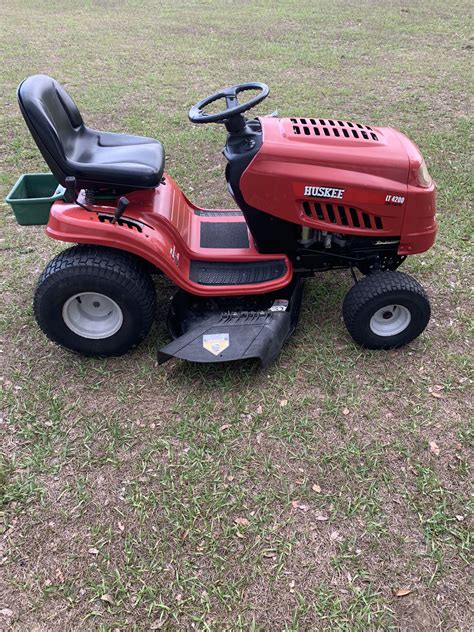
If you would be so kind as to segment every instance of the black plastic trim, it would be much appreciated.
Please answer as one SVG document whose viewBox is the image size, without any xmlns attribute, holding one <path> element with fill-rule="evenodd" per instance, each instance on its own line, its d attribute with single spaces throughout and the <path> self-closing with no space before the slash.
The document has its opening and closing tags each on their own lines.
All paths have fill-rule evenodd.
<svg viewBox="0 0 474 632">
<path fill-rule="evenodd" d="M 192 260 L 190 266 L 190 280 L 201 285 L 249 285 L 262 283 L 281 278 L 287 271 L 286 261 L 282 259 L 278 260 L 272 260 L 249 262 L 224 262 Z"/>
</svg>

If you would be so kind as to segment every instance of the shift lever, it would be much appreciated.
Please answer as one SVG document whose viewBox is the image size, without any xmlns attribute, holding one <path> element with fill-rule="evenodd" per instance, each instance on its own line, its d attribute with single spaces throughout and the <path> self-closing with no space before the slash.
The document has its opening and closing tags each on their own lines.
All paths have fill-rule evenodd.
<svg viewBox="0 0 474 632">
<path fill-rule="evenodd" d="M 121 215 L 122 216 L 129 204 L 129 200 L 125 197 L 123 196 L 119 198 L 118 205 L 114 213 L 114 218 L 113 223 L 120 219 Z"/>
</svg>

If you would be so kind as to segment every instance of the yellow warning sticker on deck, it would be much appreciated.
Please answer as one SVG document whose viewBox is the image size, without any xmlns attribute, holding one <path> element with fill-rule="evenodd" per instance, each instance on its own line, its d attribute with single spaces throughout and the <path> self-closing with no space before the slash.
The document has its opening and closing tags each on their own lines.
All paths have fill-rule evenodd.
<svg viewBox="0 0 474 632">
<path fill-rule="evenodd" d="M 229 347 L 229 333 L 217 333 L 213 334 L 203 335 L 203 348 L 211 353 L 216 356 L 223 352 L 223 351 Z"/>
</svg>

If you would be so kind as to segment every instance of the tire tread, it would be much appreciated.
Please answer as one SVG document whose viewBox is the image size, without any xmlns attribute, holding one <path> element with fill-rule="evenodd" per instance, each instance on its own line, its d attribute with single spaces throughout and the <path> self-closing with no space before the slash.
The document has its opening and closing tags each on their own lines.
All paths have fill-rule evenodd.
<svg viewBox="0 0 474 632">
<path fill-rule="evenodd" d="M 344 299 L 342 311 L 344 321 L 349 332 L 355 341 L 366 346 L 359 334 L 359 329 L 357 325 L 357 321 L 361 310 L 368 302 L 388 292 L 404 291 L 409 292 L 418 296 L 426 301 L 428 309 L 428 318 L 429 320 L 430 310 L 428 297 L 423 287 L 412 277 L 406 273 L 395 271 L 385 271 L 371 274 L 365 277 L 351 288 Z"/>
<path fill-rule="evenodd" d="M 136 341 L 130 346 L 134 346 L 143 340 L 151 328 L 155 314 L 156 294 L 153 282 L 142 261 L 131 253 L 107 247 L 88 245 L 76 245 L 61 252 L 48 263 L 38 279 L 33 304 L 34 315 L 40 327 L 47 337 L 54 342 L 58 343 L 46 328 L 41 315 L 42 300 L 50 287 L 63 279 L 85 276 L 94 276 L 99 269 L 102 279 L 111 281 L 122 288 L 127 293 L 134 296 L 134 300 L 139 304 L 143 315 L 140 325 L 140 330 L 136 332 Z M 84 355 L 95 355 L 85 351 Z"/>
</svg>

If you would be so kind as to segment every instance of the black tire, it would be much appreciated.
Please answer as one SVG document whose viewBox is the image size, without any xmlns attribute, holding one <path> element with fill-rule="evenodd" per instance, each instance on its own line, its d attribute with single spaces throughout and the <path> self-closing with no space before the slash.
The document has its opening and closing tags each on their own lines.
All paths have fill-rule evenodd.
<svg viewBox="0 0 474 632">
<path fill-rule="evenodd" d="M 87 356 L 117 356 L 122 355 L 142 341 L 149 332 L 155 315 L 156 291 L 150 275 L 138 257 L 123 251 L 100 246 L 78 245 L 63 251 L 48 264 L 38 280 L 34 300 L 34 313 L 39 326 L 49 339 L 62 346 Z M 97 339 L 76 334 L 66 323 L 63 314 L 63 307 L 75 296 L 82 293 L 96 293 L 104 296 L 118 307 L 121 320 L 117 322 L 118 330 L 110 336 Z"/>
<path fill-rule="evenodd" d="M 429 322 L 431 311 L 428 298 L 423 288 L 415 279 L 405 273 L 397 272 L 382 272 L 372 274 L 364 278 L 353 286 L 346 295 L 343 305 L 343 317 L 348 331 L 357 343 L 369 349 L 387 349 L 400 347 L 409 343 L 421 334 Z M 393 327 L 393 335 L 390 334 L 390 327 L 384 328 L 383 321 L 392 319 L 393 326 L 397 324 L 396 317 L 400 327 L 404 327 L 401 331 L 397 331 L 397 326 Z"/>
</svg>

